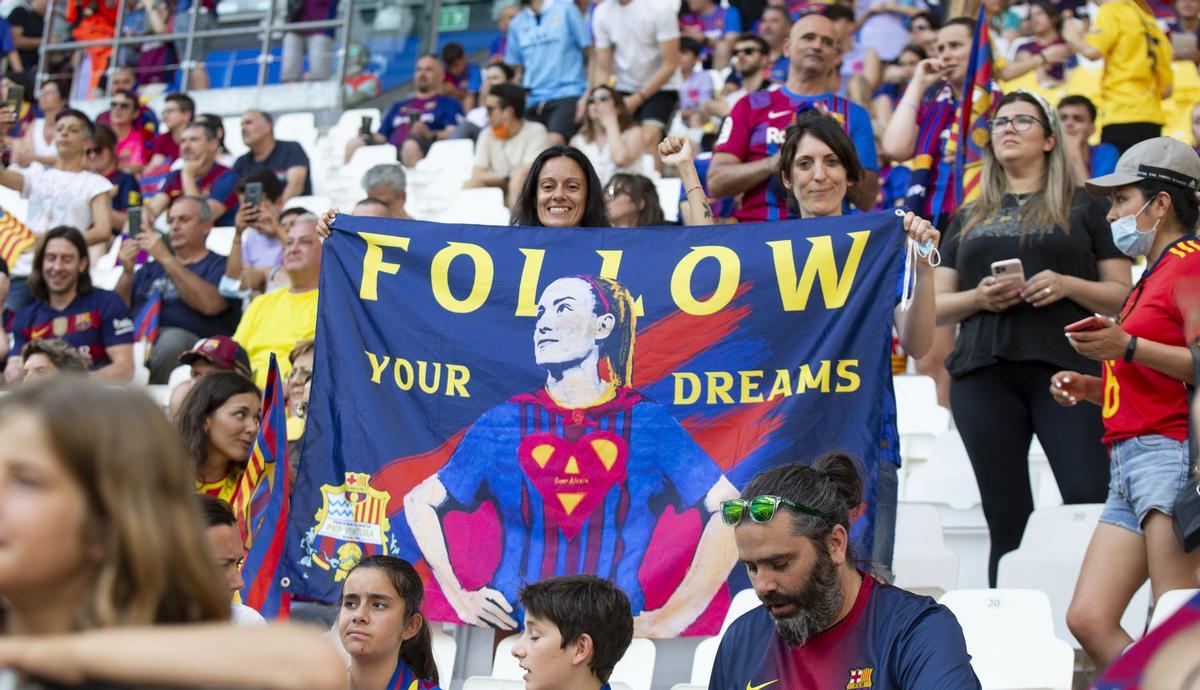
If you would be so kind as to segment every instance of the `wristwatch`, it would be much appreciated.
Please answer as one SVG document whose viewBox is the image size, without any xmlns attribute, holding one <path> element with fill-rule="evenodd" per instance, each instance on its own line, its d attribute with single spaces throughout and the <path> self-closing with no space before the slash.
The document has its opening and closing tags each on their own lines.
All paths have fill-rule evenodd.
<svg viewBox="0 0 1200 690">
<path fill-rule="evenodd" d="M 1138 339 L 1136 335 L 1130 337 L 1123 358 L 1125 362 L 1132 363 Z"/>
</svg>

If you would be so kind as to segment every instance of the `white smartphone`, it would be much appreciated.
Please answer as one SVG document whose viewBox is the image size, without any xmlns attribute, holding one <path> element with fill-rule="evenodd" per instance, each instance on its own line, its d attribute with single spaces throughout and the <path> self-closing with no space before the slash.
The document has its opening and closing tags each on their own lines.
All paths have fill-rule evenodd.
<svg viewBox="0 0 1200 690">
<path fill-rule="evenodd" d="M 993 262 L 991 265 L 992 276 L 997 280 L 1012 281 L 1022 285 L 1025 281 L 1025 276 L 1021 259 L 1010 259 Z"/>
</svg>

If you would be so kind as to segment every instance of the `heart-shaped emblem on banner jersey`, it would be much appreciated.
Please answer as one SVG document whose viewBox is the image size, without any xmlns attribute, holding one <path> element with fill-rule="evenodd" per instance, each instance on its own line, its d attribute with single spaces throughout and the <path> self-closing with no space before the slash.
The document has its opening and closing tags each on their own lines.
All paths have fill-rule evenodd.
<svg viewBox="0 0 1200 690">
<path fill-rule="evenodd" d="M 610 431 L 596 431 L 570 442 L 552 433 L 536 433 L 523 438 L 519 447 L 519 463 L 540 494 L 547 512 L 568 539 L 573 539 L 579 532 L 583 524 L 615 484 L 626 479 L 628 446 L 624 438 Z"/>
</svg>

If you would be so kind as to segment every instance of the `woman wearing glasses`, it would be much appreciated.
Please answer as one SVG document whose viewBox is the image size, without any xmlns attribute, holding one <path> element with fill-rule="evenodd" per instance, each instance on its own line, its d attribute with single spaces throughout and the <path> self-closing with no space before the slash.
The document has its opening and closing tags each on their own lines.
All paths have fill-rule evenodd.
<svg viewBox="0 0 1200 690">
<path fill-rule="evenodd" d="M 587 110 L 580 131 L 571 139 L 571 145 L 583 152 L 591 162 L 601 183 L 605 185 L 616 172 L 641 172 L 640 160 L 645 148 L 642 132 L 626 108 L 622 95 L 602 85 L 593 88 L 589 94 Z"/>
<path fill-rule="evenodd" d="M 1115 313 L 1130 288 L 1130 262 L 1114 245 L 1102 207 L 1080 190 L 1065 153 L 1056 112 L 1041 97 L 1019 90 L 1001 98 L 991 124 L 991 141 L 984 149 L 978 199 L 958 210 L 941 249 L 942 264 L 935 274 L 938 326 L 960 326 L 956 346 L 946 363 L 951 377 L 951 408 L 976 475 L 991 539 L 989 582 L 995 587 L 999 557 L 1018 546 L 1033 504 L 1028 468 L 1029 446 L 1035 432 L 1045 450 L 1065 503 L 1101 503 L 1107 494 L 1108 464 L 1099 440 L 1103 429 L 1097 409 L 1059 407 L 1045 392 L 1046 381 L 1063 368 L 1098 375 L 1098 366 L 1073 350 L 1062 334 L 1065 326 L 1095 313 Z"/>
<path fill-rule="evenodd" d="M 138 100 L 130 90 L 118 90 L 113 93 L 111 102 L 110 125 L 117 137 L 116 152 L 120 169 L 135 175 L 140 174 L 148 158 L 148 151 L 142 128 L 137 126 Z"/>
</svg>

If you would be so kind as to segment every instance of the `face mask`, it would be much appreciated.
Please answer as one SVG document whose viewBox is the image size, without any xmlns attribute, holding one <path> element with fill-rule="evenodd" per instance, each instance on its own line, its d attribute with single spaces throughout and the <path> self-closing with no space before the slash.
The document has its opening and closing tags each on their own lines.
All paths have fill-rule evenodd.
<svg viewBox="0 0 1200 690">
<path fill-rule="evenodd" d="M 504 140 L 510 137 L 508 126 L 507 124 L 502 124 L 492 127 L 493 135 L 499 140 Z"/>
<path fill-rule="evenodd" d="M 1155 238 L 1158 222 L 1149 230 L 1144 232 L 1139 230 L 1136 223 L 1137 216 L 1147 208 L 1151 201 L 1147 201 L 1137 213 L 1120 217 L 1110 225 L 1115 245 L 1124 254 L 1132 258 L 1136 258 L 1147 254 Z"/>
</svg>

